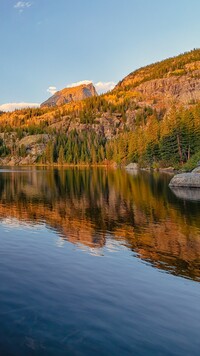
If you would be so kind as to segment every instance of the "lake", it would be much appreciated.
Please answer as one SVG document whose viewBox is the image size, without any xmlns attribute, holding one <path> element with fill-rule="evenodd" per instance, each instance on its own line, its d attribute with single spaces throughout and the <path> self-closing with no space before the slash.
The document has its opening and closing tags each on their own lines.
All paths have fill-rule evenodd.
<svg viewBox="0 0 200 356">
<path fill-rule="evenodd" d="M 173 192 L 168 186 L 171 176 L 167 174 L 151 173 L 129 173 L 123 170 L 89 169 L 72 169 L 12 168 L 14 169 L 0 169 L 0 355 L 200 355 L 200 196 L 198 191 L 177 190 Z"/>
</svg>

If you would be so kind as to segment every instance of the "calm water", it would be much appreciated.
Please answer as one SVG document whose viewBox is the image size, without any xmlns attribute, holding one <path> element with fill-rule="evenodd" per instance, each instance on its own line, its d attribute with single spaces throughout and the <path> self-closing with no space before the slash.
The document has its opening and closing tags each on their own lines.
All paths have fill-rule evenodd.
<svg viewBox="0 0 200 356">
<path fill-rule="evenodd" d="M 172 191 L 167 187 L 171 176 L 143 173 L 134 175 L 121 171 L 95 169 L 91 170 L 48 170 L 38 169 L 8 170 L 0 170 L 0 355 L 200 355 L 200 191 Z"/>
</svg>

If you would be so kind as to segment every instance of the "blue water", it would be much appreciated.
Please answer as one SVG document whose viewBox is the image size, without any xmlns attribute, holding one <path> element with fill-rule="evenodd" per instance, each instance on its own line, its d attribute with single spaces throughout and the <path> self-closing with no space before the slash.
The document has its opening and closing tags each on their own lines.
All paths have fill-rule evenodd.
<svg viewBox="0 0 200 356">
<path fill-rule="evenodd" d="M 149 235 L 143 229 L 138 233 L 141 237 L 136 248 L 129 236 L 131 231 L 139 229 L 137 225 L 141 220 L 144 212 L 149 225 L 150 216 L 150 195 L 147 203 L 140 212 L 135 210 L 135 220 L 130 219 L 132 204 L 139 210 L 139 202 L 132 202 L 132 197 L 125 195 L 121 201 L 112 179 L 119 179 L 120 173 L 113 173 L 103 191 L 93 185 L 89 190 L 82 176 L 78 177 L 82 189 L 80 194 L 68 180 L 63 180 L 66 197 L 62 190 L 57 196 L 51 188 L 51 193 L 43 186 L 49 181 L 47 172 L 31 173 L 15 176 L 14 184 L 9 172 L 3 172 L 7 175 L 2 178 L 0 208 L 0 355 L 154 355 L 200 355 L 200 313 L 199 261 L 197 256 L 191 261 L 194 252 L 188 244 L 190 264 L 171 251 L 161 253 L 161 247 L 157 246 L 161 259 L 154 260 L 156 251 L 150 249 L 150 240 L 155 238 L 154 227 L 149 226 Z M 200 237 L 198 228 L 198 202 L 190 203 L 188 208 L 193 206 L 193 219 L 184 226 L 184 213 L 178 224 L 183 224 L 182 231 L 191 223 L 191 232 L 195 231 L 195 242 Z M 167 190 L 169 204 L 166 209 L 172 209 L 172 215 L 181 210 L 182 203 Z M 176 230 L 167 232 L 163 238 L 174 240 L 172 234 L 179 236 Z M 156 229 L 160 229 L 162 224 L 168 224 L 165 217 L 159 221 L 157 216 Z M 57 219 L 62 216 L 62 226 L 52 222 L 52 216 L 56 214 Z M 169 179 L 161 177 L 159 185 L 167 187 L 164 183 Z M 110 210 L 105 204 L 110 193 Z M 75 219 L 77 209 L 80 222 L 80 227 Z M 133 177 L 122 176 L 122 180 L 129 179 L 132 183 Z M 184 235 L 178 241 L 180 251 L 184 247 L 180 245 Z M 42 190 L 39 181 L 40 173 L 42 177 Z M 95 198 L 90 199 L 96 187 Z M 111 173 L 103 173 L 102 179 Z M 90 228 L 94 234 L 91 241 Z M 169 228 L 174 222 L 170 220 Z M 112 230 L 115 222 L 116 228 Z M 99 215 L 100 206 L 102 210 Z"/>
</svg>

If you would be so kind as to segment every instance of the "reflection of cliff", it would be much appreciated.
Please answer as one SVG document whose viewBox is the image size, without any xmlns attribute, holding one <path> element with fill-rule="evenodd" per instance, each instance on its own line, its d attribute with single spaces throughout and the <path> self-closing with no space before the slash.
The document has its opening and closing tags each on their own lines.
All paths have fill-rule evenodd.
<svg viewBox="0 0 200 356">
<path fill-rule="evenodd" d="M 128 226 L 126 230 L 116 229 L 114 235 L 121 239 L 123 237 L 128 242 L 130 247 L 136 252 L 141 259 L 148 261 L 158 268 L 168 270 L 174 274 L 179 275 L 184 275 L 196 279 L 200 279 L 200 237 L 198 229 L 194 229 L 191 233 L 185 234 L 181 231 L 177 229 L 177 225 L 173 222 L 167 221 L 166 223 L 156 224 L 151 223 L 139 233 L 134 231 Z"/>
<path fill-rule="evenodd" d="M 120 240 L 137 253 L 139 257 L 151 263 L 159 268 L 168 270 L 172 273 L 196 279 L 200 278 L 200 229 L 199 204 L 177 200 L 168 188 L 168 177 L 150 176 L 145 173 L 133 177 L 122 171 L 109 171 L 97 169 L 91 170 L 35 170 L 18 173 L 0 173 L 0 218 L 10 217 L 33 223 L 44 222 L 66 239 L 73 243 L 80 243 L 92 247 L 102 247 L 106 242 L 106 232 L 111 233 L 115 239 Z"/>
<path fill-rule="evenodd" d="M 30 204 L 27 209 L 23 206 L 15 205 L 9 207 L 1 206 L 0 204 L 0 218 L 10 217 L 15 218 L 21 221 L 32 222 L 45 222 L 50 228 L 56 230 L 64 238 L 73 243 L 79 243 L 84 244 L 90 247 L 103 247 L 105 239 L 103 235 L 97 236 L 95 234 L 95 229 L 90 221 L 74 218 L 70 216 L 63 216 L 63 212 L 62 208 L 57 206 L 54 210 L 49 209 L 42 205 Z M 68 209 L 64 212 L 67 213 Z"/>
</svg>

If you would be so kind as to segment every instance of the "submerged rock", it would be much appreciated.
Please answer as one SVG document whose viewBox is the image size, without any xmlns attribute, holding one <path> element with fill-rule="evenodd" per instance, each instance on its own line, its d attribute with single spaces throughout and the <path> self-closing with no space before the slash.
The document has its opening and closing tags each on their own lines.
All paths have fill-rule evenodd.
<svg viewBox="0 0 200 356">
<path fill-rule="evenodd" d="M 159 172 L 161 172 L 173 174 L 174 172 L 174 167 L 173 167 L 169 166 L 171 167 L 159 168 Z"/>
<path fill-rule="evenodd" d="M 193 189 L 186 187 L 171 187 L 172 192 L 174 193 L 177 198 L 190 201 L 200 201 L 200 188 Z"/>
</svg>

